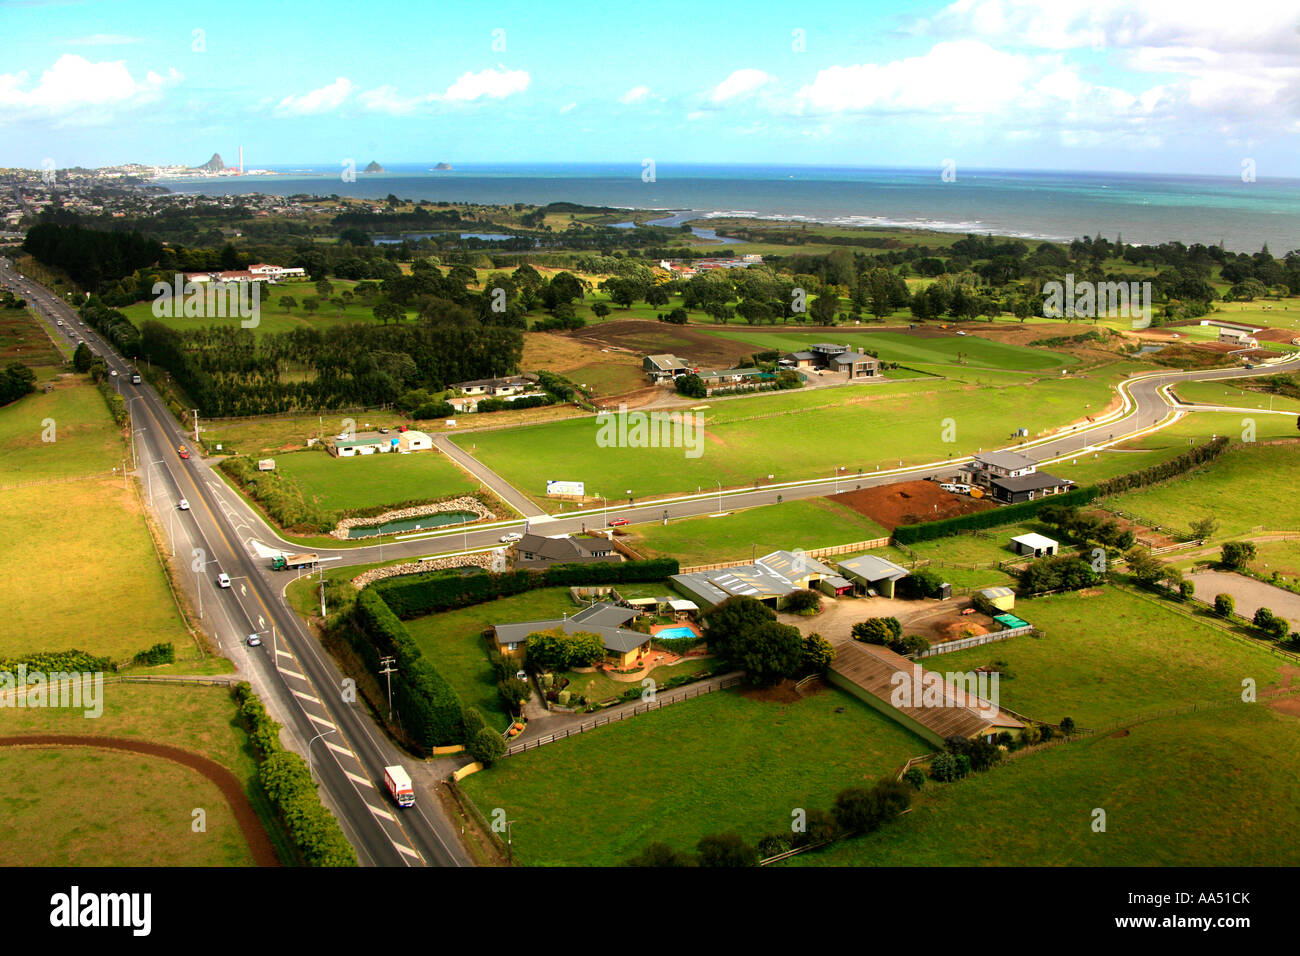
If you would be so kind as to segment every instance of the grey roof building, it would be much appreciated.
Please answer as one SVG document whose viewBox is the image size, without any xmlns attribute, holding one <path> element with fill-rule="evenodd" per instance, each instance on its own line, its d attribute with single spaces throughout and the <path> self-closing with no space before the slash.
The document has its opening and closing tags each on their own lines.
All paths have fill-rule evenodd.
<svg viewBox="0 0 1300 956">
<path fill-rule="evenodd" d="M 496 643 L 503 648 L 515 649 L 524 645 L 529 634 L 558 628 L 569 634 L 581 632 L 595 633 L 600 636 L 607 651 L 625 656 L 651 641 L 649 634 L 627 629 L 622 626 L 639 614 L 635 609 L 621 607 L 608 602 L 599 602 L 568 616 L 557 619 L 494 625 Z"/>
</svg>

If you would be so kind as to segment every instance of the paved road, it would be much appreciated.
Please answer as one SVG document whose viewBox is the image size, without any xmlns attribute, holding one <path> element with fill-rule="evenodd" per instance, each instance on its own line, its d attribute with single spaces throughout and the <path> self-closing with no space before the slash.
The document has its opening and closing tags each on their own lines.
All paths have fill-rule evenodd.
<svg viewBox="0 0 1300 956">
<path fill-rule="evenodd" d="M 1206 571 L 1186 575 L 1188 579 L 1194 584 L 1196 599 L 1212 605 L 1217 594 L 1226 593 L 1233 597 L 1235 604 L 1235 613 L 1250 620 L 1258 608 L 1267 607 L 1278 616 L 1287 619 L 1291 630 L 1300 630 L 1300 595 L 1264 582 L 1231 572 Z"/>
<path fill-rule="evenodd" d="M 247 548 L 247 510 L 197 457 L 180 459 L 178 446 L 192 447 L 156 393 L 147 386 L 130 385 L 130 365 L 91 329 L 81 327 L 74 312 L 49 292 L 29 281 L 20 281 L 8 265 L 0 261 L 0 280 L 17 289 L 36 307 L 54 333 L 79 335 L 119 373 L 114 380 L 131 411 L 133 452 L 145 492 L 163 532 L 181 563 L 194 569 L 193 577 L 181 575 L 180 585 L 191 590 L 206 627 L 260 694 L 310 761 L 323 793 L 364 865 L 472 865 L 453 827 L 431 795 L 405 811 L 394 807 L 383 786 L 383 768 L 404 758 L 367 714 L 363 704 L 346 702 L 341 692 L 344 676 L 285 602 L 282 591 L 290 576 L 272 572 Z M 247 645 L 247 637 L 255 632 L 263 639 L 260 648 Z M 216 577 L 227 573 L 232 587 L 217 588 Z M 182 497 L 191 505 L 185 512 L 177 506 Z"/>
</svg>

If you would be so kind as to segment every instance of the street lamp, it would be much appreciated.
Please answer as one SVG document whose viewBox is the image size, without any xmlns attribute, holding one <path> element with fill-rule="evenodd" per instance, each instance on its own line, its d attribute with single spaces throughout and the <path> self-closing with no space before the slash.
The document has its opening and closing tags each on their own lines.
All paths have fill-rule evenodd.
<svg viewBox="0 0 1300 956">
<path fill-rule="evenodd" d="M 722 504 L 722 488 L 720 480 L 715 480 L 718 486 L 718 513 L 721 514 L 723 509 Z"/>
<path fill-rule="evenodd" d="M 310 740 L 307 749 L 309 769 L 309 775 L 314 781 L 314 772 L 312 760 L 312 754 L 311 747 L 315 740 L 336 732 L 335 730 L 328 730 L 317 735 Z"/>
</svg>

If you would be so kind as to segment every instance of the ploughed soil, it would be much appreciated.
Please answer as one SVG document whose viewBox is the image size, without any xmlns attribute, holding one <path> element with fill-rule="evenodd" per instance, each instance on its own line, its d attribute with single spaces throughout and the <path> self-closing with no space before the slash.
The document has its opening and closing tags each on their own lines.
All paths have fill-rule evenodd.
<svg viewBox="0 0 1300 956">
<path fill-rule="evenodd" d="M 643 320 L 613 320 L 584 328 L 571 334 L 574 340 L 607 348 L 623 350 L 636 355 L 638 363 L 643 355 L 667 353 L 673 354 L 700 368 L 722 368 L 733 367 L 734 363 L 752 354 L 761 347 L 720 337 L 688 326 L 680 326 Z M 777 331 L 792 331 L 787 328 L 781 328 Z"/>
<path fill-rule="evenodd" d="M 769 687 L 757 688 L 743 685 L 740 694 L 749 699 L 764 702 L 787 703 L 795 703 L 802 699 L 802 695 L 795 687 L 795 681 L 787 678 Z"/>
<path fill-rule="evenodd" d="M 898 525 L 920 523 L 996 508 L 993 502 L 943 490 L 938 483 L 925 480 L 912 480 L 858 490 L 827 496 L 828 500 L 844 505 L 866 516 L 891 531 Z"/>
<path fill-rule="evenodd" d="M 158 743 L 92 735 L 33 734 L 0 737 L 0 746 L 87 747 L 134 752 L 172 761 L 197 771 L 218 787 L 233 812 L 241 832 L 258 866 L 279 867 L 280 861 L 240 782 L 229 769 L 204 756 L 178 748 Z"/>
<path fill-rule="evenodd" d="M 1267 328 L 1254 333 L 1254 337 L 1259 341 L 1270 341 L 1284 343 L 1292 343 L 1293 339 L 1300 338 L 1300 332 L 1294 329 L 1276 328 Z"/>
</svg>

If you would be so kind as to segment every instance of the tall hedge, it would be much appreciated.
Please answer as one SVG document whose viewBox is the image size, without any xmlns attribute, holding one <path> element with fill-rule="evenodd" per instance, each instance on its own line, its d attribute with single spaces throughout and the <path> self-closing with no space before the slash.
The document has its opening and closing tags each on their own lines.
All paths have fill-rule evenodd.
<svg viewBox="0 0 1300 956">
<path fill-rule="evenodd" d="M 1227 449 L 1230 443 L 1228 437 L 1220 436 L 1185 452 L 1170 460 L 1100 482 L 1098 486 L 1099 496 L 1106 496 L 1140 488 L 1176 477 L 1218 457 Z"/>
<path fill-rule="evenodd" d="M 1045 505 L 1082 506 L 1095 500 L 1100 495 L 1097 486 L 1086 486 L 1061 494 L 1047 496 L 1033 500 L 920 524 L 902 525 L 895 528 L 891 536 L 895 543 L 910 544 L 952 535 L 962 530 L 981 529 L 1018 523 L 1032 517 Z"/>
<path fill-rule="evenodd" d="M 401 622 L 378 592 L 368 587 L 358 597 L 353 613 L 356 629 L 365 640 L 352 642 L 367 664 L 377 670 L 380 654 L 395 656 L 397 669 L 392 682 L 394 703 L 403 717 L 403 723 L 417 742 L 428 748 L 464 742 L 463 705 L 453 688 L 424 656 Z"/>
<path fill-rule="evenodd" d="M 469 574 L 441 571 L 382 579 L 366 590 L 376 591 L 396 616 L 404 620 L 424 615 L 473 605 L 538 588 L 556 586 L 579 586 L 658 581 L 678 573 L 681 567 L 675 559 L 667 558 L 633 562 L 553 565 L 541 571 L 519 570 L 497 573 L 482 572 Z"/>
</svg>

